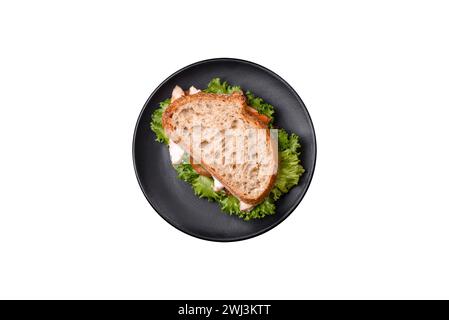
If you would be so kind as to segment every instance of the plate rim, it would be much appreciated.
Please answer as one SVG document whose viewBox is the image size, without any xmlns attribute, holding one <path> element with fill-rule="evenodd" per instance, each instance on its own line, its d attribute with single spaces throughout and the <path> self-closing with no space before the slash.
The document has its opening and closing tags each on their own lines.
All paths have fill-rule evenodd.
<svg viewBox="0 0 449 320">
<path fill-rule="evenodd" d="M 315 128 L 309 112 L 305 104 L 299 95 L 290 84 L 275 72 L 257 63 L 251 61 L 238 58 L 220 57 L 222 58 L 212 58 L 198 61 L 190 64 L 174 72 L 161 82 L 152 92 L 145 102 L 139 114 L 134 130 L 132 144 L 132 155 L 134 171 L 140 188 L 148 202 L 160 217 L 172 226 L 183 233 L 196 238 L 209 241 L 218 242 L 233 242 L 247 240 L 261 235 L 274 228 L 286 220 L 299 205 L 306 194 L 309 188 L 313 178 L 316 165 L 317 153 L 317 146 Z M 172 78 L 190 68 L 198 65 L 210 63 L 213 62 L 236 62 L 250 65 L 267 72 L 285 85 L 301 103 L 305 111 L 312 130 L 312 134 L 314 147 L 313 160 L 313 165 L 310 171 L 310 179 L 304 187 L 304 191 L 300 197 L 298 197 L 292 207 L 285 213 L 281 219 L 265 228 L 247 235 L 224 239 L 210 237 L 197 234 L 181 228 L 158 211 L 157 206 L 146 193 L 143 187 L 136 164 L 136 138 L 139 125 L 144 112 L 148 106 L 150 101 L 159 89 L 164 85 Z"/>
</svg>

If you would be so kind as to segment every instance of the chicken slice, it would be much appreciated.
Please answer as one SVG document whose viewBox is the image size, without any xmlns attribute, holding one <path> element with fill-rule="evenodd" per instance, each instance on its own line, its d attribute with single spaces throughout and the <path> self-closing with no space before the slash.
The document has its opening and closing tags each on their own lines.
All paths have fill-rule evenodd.
<svg viewBox="0 0 449 320">
<path fill-rule="evenodd" d="M 172 93 L 171 102 L 173 102 L 177 99 L 185 95 L 185 94 L 181 87 L 177 85 L 176 85 L 173 90 Z"/>
</svg>

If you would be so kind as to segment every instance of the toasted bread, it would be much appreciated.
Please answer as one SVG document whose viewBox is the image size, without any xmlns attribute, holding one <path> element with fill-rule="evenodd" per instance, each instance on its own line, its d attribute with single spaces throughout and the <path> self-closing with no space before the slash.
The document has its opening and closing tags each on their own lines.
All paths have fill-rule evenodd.
<svg viewBox="0 0 449 320">
<path fill-rule="evenodd" d="M 173 101 L 163 114 L 162 123 L 165 131 L 169 138 L 179 145 L 204 167 L 208 172 L 222 183 L 228 191 L 245 203 L 255 205 L 261 202 L 269 193 L 275 183 L 278 165 L 277 150 L 277 139 L 273 139 L 267 126 L 266 121 L 262 121 L 246 103 L 245 97 L 239 93 L 234 93 L 230 95 L 201 93 L 181 96 Z M 248 141 L 253 134 L 256 128 L 260 139 L 256 150 L 250 146 Z M 243 161 L 236 161 L 236 150 L 228 149 L 229 141 L 232 141 L 234 147 L 241 150 L 244 155 Z M 194 130 L 200 126 L 201 132 L 198 138 L 198 145 L 193 142 Z M 201 152 L 197 153 L 196 146 L 200 146 Z M 226 161 L 226 159 L 233 159 L 233 161 Z M 237 143 L 238 138 L 241 143 Z"/>
</svg>

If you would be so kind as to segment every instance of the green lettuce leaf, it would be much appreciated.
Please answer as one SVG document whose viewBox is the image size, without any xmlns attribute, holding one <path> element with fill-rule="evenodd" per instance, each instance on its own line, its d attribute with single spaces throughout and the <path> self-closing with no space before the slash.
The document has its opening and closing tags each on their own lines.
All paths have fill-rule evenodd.
<svg viewBox="0 0 449 320">
<path fill-rule="evenodd" d="M 187 163 L 182 163 L 174 167 L 176 170 L 179 178 L 184 181 L 189 183 L 192 184 L 194 180 L 198 178 L 199 174 L 195 171 L 191 165 Z"/>
<path fill-rule="evenodd" d="M 289 143 L 286 147 L 285 149 L 281 149 L 282 151 L 285 150 L 289 150 L 293 153 L 297 153 L 299 157 L 300 153 L 298 150 L 301 147 L 299 141 L 299 137 L 295 133 L 291 133 L 289 139 Z"/>
<path fill-rule="evenodd" d="M 233 86 L 229 85 L 226 81 L 221 82 L 220 78 L 213 78 L 209 83 L 207 88 L 203 91 L 208 93 L 225 94 L 230 94 L 234 92 L 243 92 L 239 86 Z M 262 99 L 254 96 L 254 94 L 247 90 L 246 95 L 248 104 L 257 110 L 260 114 L 264 114 L 272 120 L 273 120 L 274 108 L 273 106 L 267 103 Z"/>
<path fill-rule="evenodd" d="M 287 193 L 292 187 L 298 184 L 299 178 L 304 172 L 304 169 L 299 162 L 298 155 L 294 153 L 289 150 L 285 150 L 280 152 L 280 168 L 279 166 L 276 182 L 274 187 L 283 193 Z"/>
<path fill-rule="evenodd" d="M 197 178 L 192 181 L 192 186 L 195 194 L 201 198 L 205 198 L 209 200 L 209 201 L 218 200 L 220 199 L 220 194 L 216 193 L 213 189 L 213 181 L 211 178 L 199 175 Z"/>
<path fill-rule="evenodd" d="M 298 184 L 300 177 L 305 171 L 300 162 L 299 157 L 300 153 L 299 150 L 300 146 L 299 141 L 299 137 L 293 133 L 289 135 L 284 129 L 278 130 L 279 164 L 278 172 L 275 184 L 271 192 L 271 196 L 274 200 L 278 200 L 283 193 L 287 193 L 292 187 Z"/>
<path fill-rule="evenodd" d="M 234 92 L 240 92 L 242 91 L 239 86 L 233 86 L 229 85 L 225 80 L 222 84 L 220 78 L 214 78 L 209 82 L 208 87 L 204 90 L 203 91 L 208 93 L 223 94 L 230 94 Z"/>
<path fill-rule="evenodd" d="M 223 211 L 232 215 L 239 215 L 242 213 L 241 212 L 239 208 L 239 200 L 235 197 L 231 195 L 224 195 L 219 201 L 220 206 L 222 210 Z"/>
<path fill-rule="evenodd" d="M 189 163 L 182 163 L 175 166 L 178 176 L 180 179 L 192 185 L 195 194 L 202 198 L 206 198 L 211 201 L 215 200 L 217 201 L 221 199 L 221 194 L 217 193 L 213 190 L 213 181 L 212 179 L 198 174 Z"/>
<path fill-rule="evenodd" d="M 272 215 L 275 214 L 275 208 L 276 208 L 273 200 L 271 197 L 267 197 L 263 202 L 259 204 L 245 215 L 243 218 L 246 220 L 255 219 L 259 219 L 264 217 L 268 215 Z"/>
<path fill-rule="evenodd" d="M 269 196 L 261 203 L 248 212 L 242 211 L 240 209 L 240 205 L 239 200 L 235 197 L 231 195 L 226 195 L 224 194 L 219 201 L 218 201 L 222 210 L 228 214 L 235 215 L 246 220 L 262 218 L 268 215 L 271 215 L 275 213 L 275 207 L 274 202 Z"/>
<path fill-rule="evenodd" d="M 254 108 L 261 114 L 265 115 L 271 119 L 271 123 L 274 119 L 273 115 L 274 113 L 274 107 L 266 102 L 261 98 L 253 96 L 255 95 L 249 91 L 247 91 L 246 94 L 248 104 Z"/>
<path fill-rule="evenodd" d="M 290 144 L 289 136 L 287 132 L 283 129 L 278 129 L 278 146 L 281 151 L 286 149 L 289 148 Z"/>
<path fill-rule="evenodd" d="M 156 134 L 156 141 L 166 144 L 168 144 L 169 140 L 165 133 L 165 132 L 162 126 L 162 115 L 165 110 L 169 105 L 171 99 L 167 99 L 161 102 L 160 101 L 160 106 L 153 113 L 151 117 L 151 122 L 150 126 L 152 131 Z"/>
</svg>

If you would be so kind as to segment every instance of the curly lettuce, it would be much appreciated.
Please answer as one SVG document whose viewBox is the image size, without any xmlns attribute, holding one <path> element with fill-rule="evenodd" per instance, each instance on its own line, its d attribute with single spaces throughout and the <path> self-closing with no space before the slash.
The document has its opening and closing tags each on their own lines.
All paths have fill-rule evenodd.
<svg viewBox="0 0 449 320">
<path fill-rule="evenodd" d="M 202 90 L 207 93 L 224 94 L 231 94 L 235 92 L 242 92 L 241 88 L 238 86 L 233 86 L 229 85 L 226 81 L 222 82 L 221 82 L 220 78 L 213 78 L 209 83 L 206 89 Z"/>
<path fill-rule="evenodd" d="M 153 113 L 151 117 L 151 122 L 150 126 L 152 131 L 156 134 L 156 141 L 163 143 L 167 145 L 168 145 L 169 141 L 168 137 L 166 135 L 162 125 L 162 115 L 165 110 L 169 105 L 171 100 L 170 98 L 167 99 L 159 103 L 159 108 L 156 109 Z"/>
<path fill-rule="evenodd" d="M 184 181 L 191 184 L 199 177 L 199 175 L 193 168 L 189 163 L 182 163 L 174 167 L 176 170 L 179 178 Z"/>
<path fill-rule="evenodd" d="M 274 118 L 273 116 L 275 111 L 274 112 L 274 107 L 270 104 L 267 103 L 261 98 L 253 96 L 255 95 L 249 91 L 247 91 L 246 94 L 247 99 L 247 103 L 258 111 L 259 114 L 261 114 L 265 115 L 272 120 L 270 121 L 273 122 Z"/>
<path fill-rule="evenodd" d="M 175 166 L 178 177 L 191 185 L 194 192 L 198 197 L 217 202 L 222 210 L 228 214 L 237 216 L 245 220 L 258 219 L 275 214 L 275 201 L 292 188 L 299 183 L 299 179 L 305 171 L 300 162 L 300 148 L 299 137 L 293 133 L 289 134 L 283 129 L 278 129 L 279 166 L 276 181 L 274 186 L 267 198 L 248 212 L 240 210 L 240 202 L 236 197 L 223 191 L 217 192 L 213 191 L 213 179 L 211 178 L 199 175 L 187 161 Z M 162 126 L 162 114 L 170 103 L 170 99 L 166 99 L 160 103 L 159 107 L 153 113 L 151 119 L 151 129 L 156 135 L 156 141 L 166 144 L 168 144 L 168 137 L 166 136 Z M 232 86 L 225 81 L 221 82 L 220 78 L 214 78 L 203 91 L 209 93 L 230 94 L 234 92 L 243 92 L 239 86 Z M 265 115 L 271 119 L 270 126 L 274 119 L 274 107 L 247 91 L 246 94 L 248 104 L 253 107 L 260 113 Z"/>
<path fill-rule="evenodd" d="M 284 129 L 278 129 L 279 165 L 276 181 L 270 196 L 275 200 L 279 199 L 281 195 L 288 192 L 293 187 L 298 184 L 300 177 L 305 171 L 300 163 L 299 154 L 300 156 L 299 147 L 300 149 L 299 137 L 293 133 L 289 135 Z"/>
</svg>

